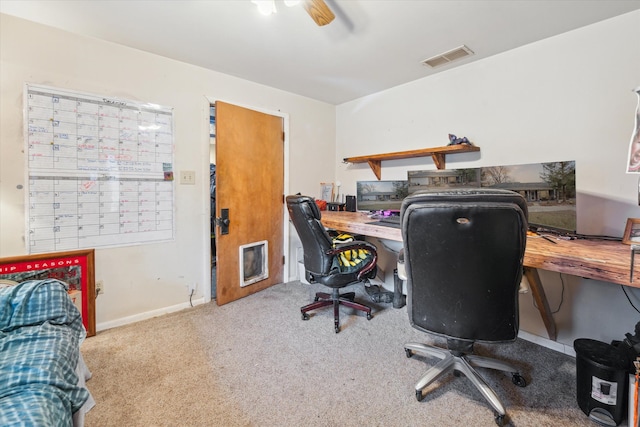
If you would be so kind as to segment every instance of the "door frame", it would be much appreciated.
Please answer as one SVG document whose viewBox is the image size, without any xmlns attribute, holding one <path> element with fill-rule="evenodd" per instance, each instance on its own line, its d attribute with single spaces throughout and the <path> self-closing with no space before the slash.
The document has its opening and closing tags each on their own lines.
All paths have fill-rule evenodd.
<svg viewBox="0 0 640 427">
<path fill-rule="evenodd" d="M 216 101 L 224 102 L 262 113 L 282 118 L 283 122 L 284 140 L 283 154 L 284 152 L 283 201 L 284 207 L 284 198 L 289 192 L 289 114 L 280 111 L 262 108 L 205 95 L 203 103 L 203 117 L 201 121 L 203 125 L 203 142 L 202 146 L 203 156 L 203 163 L 201 167 L 202 176 L 207 178 L 202 190 L 203 210 L 207 215 L 203 215 L 202 226 L 210 232 L 204 236 L 201 245 L 207 256 L 205 264 L 207 268 L 203 276 L 208 278 L 207 285 L 203 291 L 204 303 L 211 302 L 211 245 L 210 238 L 212 230 L 210 225 L 211 205 L 210 207 L 209 176 L 210 164 L 209 159 L 210 141 L 209 122 L 210 106 L 214 105 Z M 289 251 L 290 243 L 290 231 L 287 208 L 283 212 L 283 253 L 285 257 L 283 280 L 285 283 L 291 280 L 290 268 L 291 258 Z"/>
</svg>

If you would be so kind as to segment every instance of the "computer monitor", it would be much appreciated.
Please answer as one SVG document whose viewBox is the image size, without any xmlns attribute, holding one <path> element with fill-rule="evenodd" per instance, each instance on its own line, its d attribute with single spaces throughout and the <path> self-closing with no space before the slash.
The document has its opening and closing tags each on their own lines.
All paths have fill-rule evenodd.
<svg viewBox="0 0 640 427">
<path fill-rule="evenodd" d="M 529 212 L 529 224 L 532 228 L 553 230 L 561 232 L 576 233 L 576 192 L 575 161 L 561 161 L 554 162 L 461 169 L 420 171 L 408 171 L 409 193 L 427 189 L 432 190 L 452 188 L 476 188 L 481 187 L 505 189 L 515 191 L 523 195 L 527 201 Z"/>
<path fill-rule="evenodd" d="M 408 180 L 391 180 L 389 181 L 357 181 L 356 198 L 356 206 L 358 211 L 382 211 L 391 213 L 395 212 L 399 213 L 402 201 L 408 194 Z"/>
</svg>

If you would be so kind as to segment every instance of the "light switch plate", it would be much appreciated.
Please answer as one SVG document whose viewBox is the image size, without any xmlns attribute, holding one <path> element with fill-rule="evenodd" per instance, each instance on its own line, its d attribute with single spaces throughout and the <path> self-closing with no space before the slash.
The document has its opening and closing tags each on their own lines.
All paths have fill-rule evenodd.
<svg viewBox="0 0 640 427">
<path fill-rule="evenodd" d="M 195 171 L 181 171 L 180 174 L 180 184 L 193 185 L 195 185 Z"/>
</svg>

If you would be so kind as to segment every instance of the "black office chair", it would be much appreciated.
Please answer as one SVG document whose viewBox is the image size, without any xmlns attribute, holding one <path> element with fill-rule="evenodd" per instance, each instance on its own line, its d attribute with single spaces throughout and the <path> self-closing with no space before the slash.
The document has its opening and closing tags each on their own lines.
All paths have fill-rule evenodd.
<svg viewBox="0 0 640 427">
<path fill-rule="evenodd" d="M 339 289 L 358 282 L 366 282 L 376 274 L 377 251 L 375 246 L 365 241 L 354 241 L 334 245 L 329 235 L 320 221 L 321 213 L 313 198 L 295 195 L 297 196 L 287 196 L 286 201 L 289 214 L 302 243 L 304 255 L 305 277 L 311 283 L 319 283 L 333 289 L 331 294 L 321 292 L 317 292 L 313 303 L 301 307 L 302 319 L 309 320 L 308 312 L 315 309 L 332 305 L 334 309 L 334 325 L 336 334 L 340 331 L 339 320 L 339 306 L 342 305 L 365 312 L 369 321 L 371 317 L 371 308 L 367 306 L 354 301 L 355 292 L 340 294 Z M 365 258 L 354 258 L 355 265 L 351 266 L 340 265 L 339 258 L 341 254 L 360 254 L 364 255 L 360 250 L 369 251 Z"/>
<path fill-rule="evenodd" d="M 410 357 L 416 353 L 441 359 L 436 365 L 429 369 L 415 386 L 416 397 L 419 402 L 423 397 L 423 389 L 449 371 L 464 374 L 489 402 L 495 411 L 495 419 L 499 426 L 505 421 L 505 409 L 496 394 L 473 367 L 481 367 L 499 370 L 511 373 L 513 383 L 524 388 L 526 382 L 516 367 L 508 363 L 472 354 L 474 342 L 493 343 L 515 341 L 518 331 L 518 292 L 522 274 L 526 238 L 528 211 L 524 198 L 517 193 L 504 190 L 470 189 L 464 190 L 416 193 L 403 200 L 401 215 L 404 258 L 407 280 L 407 308 L 411 325 L 416 329 L 447 338 L 447 349 L 420 343 L 405 344 L 406 357 Z"/>
</svg>

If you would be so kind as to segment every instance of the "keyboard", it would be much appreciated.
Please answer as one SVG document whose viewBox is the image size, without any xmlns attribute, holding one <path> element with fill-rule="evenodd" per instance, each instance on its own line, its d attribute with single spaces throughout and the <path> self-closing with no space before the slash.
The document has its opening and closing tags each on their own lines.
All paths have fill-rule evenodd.
<svg viewBox="0 0 640 427">
<path fill-rule="evenodd" d="M 394 215 L 394 216 L 381 217 L 380 222 L 388 223 L 393 224 L 400 224 L 400 216 L 398 216 Z"/>
<path fill-rule="evenodd" d="M 372 224 L 379 225 L 396 228 L 401 228 L 400 217 L 401 216 L 393 215 L 395 216 L 389 216 L 380 218 L 376 221 L 370 223 Z"/>
</svg>

